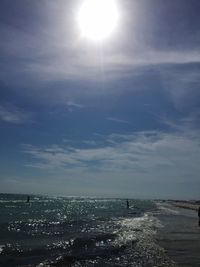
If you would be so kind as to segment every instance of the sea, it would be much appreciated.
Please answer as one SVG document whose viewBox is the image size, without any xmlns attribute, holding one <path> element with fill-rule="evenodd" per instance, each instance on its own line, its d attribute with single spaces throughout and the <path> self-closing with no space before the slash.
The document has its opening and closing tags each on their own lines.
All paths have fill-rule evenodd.
<svg viewBox="0 0 200 267">
<path fill-rule="evenodd" d="M 161 201 L 143 200 L 129 199 L 129 209 L 127 209 L 126 203 L 126 199 L 113 198 L 77 197 L 66 197 L 31 195 L 28 204 L 26 195 L 12 194 L 0 194 L 0 266 L 5 267 L 17 266 L 30 267 L 36 266 L 39 267 L 55 266 L 88 267 L 97 266 L 101 267 L 116 266 L 120 267 L 124 266 L 147 267 L 167 267 L 176 266 L 176 262 L 170 256 L 166 244 L 169 245 L 168 238 L 173 231 L 180 231 L 180 224 L 174 230 L 172 224 L 170 227 L 171 218 L 176 218 L 174 224 L 179 221 L 180 216 L 185 216 L 192 219 L 193 224 L 195 224 L 195 215 L 180 215 L 178 210 Z M 187 266 L 200 266 L 195 264 Z M 199 231 L 196 226 L 195 231 Z"/>
</svg>

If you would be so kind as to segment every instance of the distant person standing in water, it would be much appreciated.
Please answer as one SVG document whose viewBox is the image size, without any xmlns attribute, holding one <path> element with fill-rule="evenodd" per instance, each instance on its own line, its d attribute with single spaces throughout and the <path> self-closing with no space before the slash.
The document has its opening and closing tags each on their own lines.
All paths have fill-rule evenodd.
<svg viewBox="0 0 200 267">
<path fill-rule="evenodd" d="M 198 209 L 198 218 L 199 220 L 198 223 L 200 227 L 200 206 Z"/>
<path fill-rule="evenodd" d="M 30 201 L 30 196 L 27 196 L 27 201 L 25 202 L 29 203 Z"/>
<path fill-rule="evenodd" d="M 126 203 L 127 209 L 129 209 L 129 202 L 127 198 Z"/>
</svg>

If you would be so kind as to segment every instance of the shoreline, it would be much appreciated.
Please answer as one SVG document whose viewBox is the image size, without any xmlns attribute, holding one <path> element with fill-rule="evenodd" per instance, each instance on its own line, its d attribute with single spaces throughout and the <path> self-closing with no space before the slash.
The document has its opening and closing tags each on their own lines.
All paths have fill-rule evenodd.
<svg viewBox="0 0 200 267">
<path fill-rule="evenodd" d="M 169 204 L 177 210 L 178 210 L 178 213 L 162 213 L 158 215 L 158 219 L 161 221 L 162 227 L 158 231 L 158 235 L 157 240 L 159 245 L 164 248 L 168 257 L 174 261 L 176 265 L 174 266 L 189 267 L 199 267 L 200 257 L 199 250 L 200 252 L 200 228 L 198 224 L 198 218 L 197 211 L 199 207 L 199 204 L 191 201 L 167 201 L 168 205 Z"/>
<path fill-rule="evenodd" d="M 187 209 L 191 210 L 198 211 L 198 210 L 200 206 L 200 204 L 195 203 L 191 202 L 184 202 L 180 201 L 180 202 L 173 201 L 171 202 L 170 200 L 170 204 L 171 204 L 176 207 L 179 208 Z"/>
</svg>

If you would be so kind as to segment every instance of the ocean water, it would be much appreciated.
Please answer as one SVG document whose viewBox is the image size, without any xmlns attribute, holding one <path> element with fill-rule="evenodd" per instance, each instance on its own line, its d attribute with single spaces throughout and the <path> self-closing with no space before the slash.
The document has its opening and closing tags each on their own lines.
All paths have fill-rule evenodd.
<svg viewBox="0 0 200 267">
<path fill-rule="evenodd" d="M 164 249 L 157 242 L 157 233 L 163 226 L 157 215 L 162 213 L 162 208 L 152 201 L 142 200 L 129 200 L 130 204 L 130 209 L 126 208 L 126 199 L 109 199 L 66 197 L 30 196 L 30 203 L 26 203 L 26 196 L 22 195 L 6 194 L 0 194 L 0 266 L 6 267 L 11 266 L 78 266 L 90 267 L 91 266 L 132 266 L 143 267 L 174 266 L 173 262 L 166 254 Z"/>
</svg>

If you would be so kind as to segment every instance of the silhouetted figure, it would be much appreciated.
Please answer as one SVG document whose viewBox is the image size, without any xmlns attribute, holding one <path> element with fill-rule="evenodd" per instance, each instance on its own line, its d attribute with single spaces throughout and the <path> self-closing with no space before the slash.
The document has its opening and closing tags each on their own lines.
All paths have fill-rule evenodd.
<svg viewBox="0 0 200 267">
<path fill-rule="evenodd" d="M 198 213 L 199 223 L 198 221 L 200 227 L 200 206 L 198 209 Z"/>
<path fill-rule="evenodd" d="M 30 196 L 27 196 L 27 201 L 25 202 L 29 203 L 30 201 Z"/>
<path fill-rule="evenodd" d="M 126 203 L 127 209 L 129 209 L 129 202 L 127 198 Z"/>
</svg>

